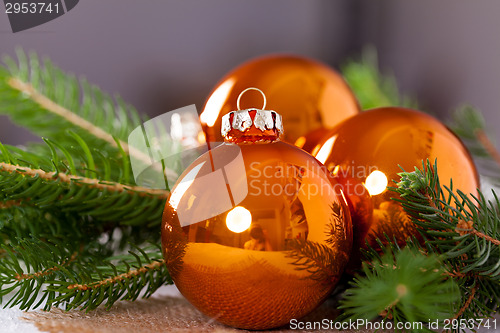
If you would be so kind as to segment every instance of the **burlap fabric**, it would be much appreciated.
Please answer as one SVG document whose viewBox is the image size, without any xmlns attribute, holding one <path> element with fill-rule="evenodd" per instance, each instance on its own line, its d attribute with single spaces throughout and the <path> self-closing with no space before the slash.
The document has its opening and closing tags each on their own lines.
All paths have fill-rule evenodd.
<svg viewBox="0 0 500 333">
<path fill-rule="evenodd" d="M 59 309 L 54 309 L 49 312 L 35 311 L 24 314 L 23 319 L 33 322 L 41 332 L 60 333 L 119 333 L 132 332 L 136 333 L 177 332 L 245 332 L 248 331 L 234 329 L 218 323 L 212 319 L 205 316 L 198 311 L 183 298 L 170 296 L 164 296 L 132 302 L 119 302 L 109 311 L 101 309 L 87 313 L 80 311 L 72 311 L 66 312 Z M 337 314 L 335 309 L 328 300 L 314 312 L 300 321 L 320 321 L 324 319 L 334 319 Z M 288 327 L 284 327 L 270 332 L 298 332 Z M 341 332 L 373 332 L 365 330 L 344 330 Z M 335 330 L 322 330 L 322 332 L 339 332 Z"/>
</svg>

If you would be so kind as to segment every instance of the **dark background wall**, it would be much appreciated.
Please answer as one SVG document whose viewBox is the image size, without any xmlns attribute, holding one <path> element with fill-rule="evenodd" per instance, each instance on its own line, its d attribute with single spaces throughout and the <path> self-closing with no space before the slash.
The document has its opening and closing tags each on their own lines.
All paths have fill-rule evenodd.
<svg viewBox="0 0 500 333">
<path fill-rule="evenodd" d="M 500 25 L 496 17 L 500 9 L 500 2 L 493 0 L 442 0 L 438 2 L 430 0 L 384 1 L 362 0 L 236 0 L 185 0 L 181 1 L 165 0 L 82 0 L 73 10 L 58 19 L 28 31 L 12 34 L 5 13 L 0 13 L 0 54 L 13 54 L 16 46 L 48 56 L 63 69 L 86 77 L 109 93 L 117 93 L 140 110 L 153 116 L 194 102 L 200 110 L 210 90 L 227 71 L 252 57 L 275 52 L 290 52 L 315 58 L 335 67 L 348 56 L 358 55 L 365 44 L 374 44 L 378 48 L 381 67 L 392 71 L 400 82 L 403 91 L 413 93 L 427 109 L 444 117 L 457 105 L 467 101 L 480 107 L 491 124 L 500 124 L 500 114 L 497 110 L 500 87 L 500 41 L 497 37 Z M 31 137 L 17 129 L 4 117 L 0 117 L 0 141 L 17 145 Z"/>
<path fill-rule="evenodd" d="M 500 2 L 495 0 L 480 0 L 476 1 L 458 0 L 417 0 L 401 1 L 393 0 L 379 1 L 357 0 L 356 4 L 360 17 L 359 46 L 370 42 L 377 46 L 381 67 L 391 69 L 396 76 L 403 90 L 415 94 L 426 107 L 444 117 L 454 108 L 464 103 L 469 103 L 480 108 L 491 125 L 491 130 L 500 125 L 500 40 L 498 36 L 500 32 L 500 21 L 497 16 L 500 11 Z M 500 140 L 499 134 L 496 141 Z"/>
</svg>

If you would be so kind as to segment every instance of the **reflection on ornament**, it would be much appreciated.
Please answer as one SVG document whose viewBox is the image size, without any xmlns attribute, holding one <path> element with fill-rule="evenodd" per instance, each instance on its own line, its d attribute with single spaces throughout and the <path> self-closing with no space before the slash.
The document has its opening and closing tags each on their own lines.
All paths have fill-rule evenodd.
<svg viewBox="0 0 500 333">
<path fill-rule="evenodd" d="M 375 170 L 366 177 L 366 180 L 364 184 L 370 195 L 374 196 L 382 193 L 385 191 L 388 184 L 388 180 L 386 175 L 382 172 L 378 170 Z"/>
<path fill-rule="evenodd" d="M 201 132 L 199 134 L 198 132 L 197 140 L 199 144 L 207 143 L 206 142 L 206 137 L 205 133 Z"/>
<path fill-rule="evenodd" d="M 171 116 L 170 134 L 172 139 L 176 142 L 180 142 L 184 149 L 190 149 L 197 148 L 201 144 L 205 143 L 205 136 L 200 126 L 198 118 L 194 114 L 185 112 L 181 113 L 174 112 Z"/>
<path fill-rule="evenodd" d="M 384 237 L 382 241 L 385 241 L 385 235 L 390 239 L 396 239 L 400 241 L 400 245 L 405 243 L 404 242 L 408 239 L 413 236 L 421 239 L 416 227 L 404 210 L 398 203 L 391 200 L 392 201 L 383 201 L 377 208 L 373 210 L 373 223 L 371 228 L 367 234 L 366 238 L 369 244 L 377 244 L 377 238 Z"/>
<path fill-rule="evenodd" d="M 177 196 L 176 189 L 184 183 L 189 184 L 178 191 L 181 198 L 169 199 L 165 208 L 162 225 L 162 244 L 166 263 L 173 280 L 182 294 L 203 313 L 228 325 L 246 329 L 267 329 L 284 325 L 294 318 L 299 318 L 310 312 L 331 293 L 347 264 L 352 244 L 352 232 L 349 212 L 345 200 L 328 171 L 313 157 L 295 146 L 279 141 L 282 130 L 279 114 L 270 111 L 250 109 L 230 113 L 225 119 L 226 142 L 200 157 L 181 176 L 171 196 Z M 236 155 L 241 157 L 242 164 L 237 167 L 230 166 Z"/>
<path fill-rule="evenodd" d="M 319 144 L 323 139 L 326 134 L 330 131 L 328 129 L 321 127 L 310 132 L 304 136 L 299 137 L 295 142 L 295 145 L 309 153 L 311 153 L 315 150 L 320 149 Z"/>
<path fill-rule="evenodd" d="M 417 234 L 413 225 L 399 204 L 390 199 L 397 196 L 395 192 L 385 190 L 388 186 L 396 186 L 393 180 L 398 181 L 401 170 L 412 171 L 416 167 L 422 168 L 422 161 L 428 159 L 432 162 L 437 159 L 439 175 L 442 184 L 449 184 L 453 178 L 453 188 L 468 193 L 477 193 L 478 177 L 473 161 L 461 141 L 438 120 L 429 115 L 418 111 L 393 107 L 369 110 L 348 119 L 325 135 L 319 147 L 313 154 L 330 170 L 341 185 L 350 205 L 354 235 L 352 260 L 359 261 L 360 254 L 359 249 L 364 246 L 366 238 L 372 247 L 378 248 L 377 237 L 386 243 L 384 233 L 397 239 L 403 245 L 408 237 Z"/>
<path fill-rule="evenodd" d="M 359 113 L 359 106 L 355 97 L 341 75 L 329 67 L 314 60 L 303 57 L 287 55 L 273 55 L 250 60 L 228 73 L 215 88 L 210 95 L 200 116 L 200 120 L 206 132 L 209 141 L 222 141 L 220 130 L 223 116 L 233 110 L 239 109 L 236 105 L 238 94 L 247 87 L 256 87 L 265 92 L 269 100 L 268 109 L 273 110 L 278 110 L 282 116 L 286 130 L 284 139 L 289 142 L 295 142 L 298 138 L 307 134 L 313 130 L 321 128 L 331 128 L 349 117 Z M 255 92 L 245 94 L 241 101 L 243 107 L 261 105 L 261 95 Z"/>
<path fill-rule="evenodd" d="M 229 211 L 226 217 L 226 225 L 229 230 L 235 233 L 240 233 L 246 230 L 250 227 L 252 220 L 252 216 L 249 210 L 240 206 L 238 206 Z"/>
<path fill-rule="evenodd" d="M 216 110 L 221 110 L 226 102 L 233 87 L 236 79 L 229 78 L 222 83 L 218 87 L 211 95 L 207 101 L 204 110 L 200 115 L 200 121 L 208 127 L 212 128 L 215 124 L 219 116 L 219 112 Z"/>
<path fill-rule="evenodd" d="M 176 210 L 180 201 L 186 192 L 192 184 L 197 174 L 203 165 L 204 164 L 200 164 L 200 165 L 194 168 L 187 174 L 183 177 L 183 181 L 178 183 L 173 189 L 169 198 L 168 203 Z"/>
<path fill-rule="evenodd" d="M 338 135 L 334 135 L 330 137 L 325 141 L 320 144 L 318 144 L 314 150 L 312 152 L 313 156 L 315 156 L 321 163 L 325 164 L 325 163 L 331 152 L 331 150 L 335 141 Z M 335 170 L 332 171 L 337 174 L 339 170 L 339 166 L 336 166 Z"/>
</svg>

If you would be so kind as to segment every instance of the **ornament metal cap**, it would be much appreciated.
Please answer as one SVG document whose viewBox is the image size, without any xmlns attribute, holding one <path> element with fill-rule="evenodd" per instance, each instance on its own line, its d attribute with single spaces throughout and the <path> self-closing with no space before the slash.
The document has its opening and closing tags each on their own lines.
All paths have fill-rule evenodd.
<svg viewBox="0 0 500 333">
<path fill-rule="evenodd" d="M 227 142 L 241 143 L 245 142 L 250 143 L 269 142 L 278 141 L 283 134 L 283 128 L 281 115 L 272 110 L 264 110 L 266 105 L 266 96 L 259 88 L 250 87 L 241 92 L 237 100 L 238 111 L 232 111 L 222 117 L 222 121 L 221 134 Z M 263 104 L 262 109 L 257 109 L 253 108 L 242 110 L 240 108 L 240 100 L 243 94 L 250 90 L 255 90 L 261 93 L 263 97 Z"/>
</svg>

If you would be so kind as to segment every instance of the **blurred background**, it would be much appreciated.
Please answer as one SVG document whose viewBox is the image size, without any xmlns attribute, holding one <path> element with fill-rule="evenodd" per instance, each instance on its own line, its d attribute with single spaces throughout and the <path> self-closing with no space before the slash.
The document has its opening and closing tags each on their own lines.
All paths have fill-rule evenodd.
<svg viewBox="0 0 500 333">
<path fill-rule="evenodd" d="M 13 55 L 16 47 L 34 51 L 50 58 L 64 70 L 85 77 L 108 93 L 120 95 L 139 110 L 152 116 L 194 103 L 200 112 L 211 90 L 225 73 L 248 59 L 269 53 L 286 52 L 312 57 L 337 68 L 349 58 L 360 56 L 363 46 L 372 45 L 377 49 L 381 70 L 395 75 L 402 92 L 413 95 L 425 109 L 446 120 L 455 107 L 467 103 L 477 106 L 483 113 L 493 133 L 500 120 L 498 95 L 500 91 L 500 22 L 498 18 L 500 2 L 493 0 L 442 0 L 438 2 L 430 0 L 308 0 L 213 0 L 209 1 L 191 0 L 176 1 L 170 0 L 82 0 L 74 9 L 56 20 L 26 31 L 12 34 L 6 13 L 0 12 L 0 53 Z M 3 143 L 18 144 L 35 138 L 10 123 L 6 117 L 0 115 L 0 139 Z"/>
</svg>

